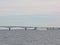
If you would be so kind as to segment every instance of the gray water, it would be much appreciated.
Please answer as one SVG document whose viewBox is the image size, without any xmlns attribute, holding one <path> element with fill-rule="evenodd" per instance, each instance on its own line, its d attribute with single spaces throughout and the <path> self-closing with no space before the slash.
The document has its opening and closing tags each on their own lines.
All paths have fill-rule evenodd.
<svg viewBox="0 0 60 45">
<path fill-rule="evenodd" d="M 25 30 L 27 31 L 23 30 L 10 30 L 12 31 L 6 30 L 0 30 L 0 45 L 60 45 L 60 30 Z"/>
</svg>

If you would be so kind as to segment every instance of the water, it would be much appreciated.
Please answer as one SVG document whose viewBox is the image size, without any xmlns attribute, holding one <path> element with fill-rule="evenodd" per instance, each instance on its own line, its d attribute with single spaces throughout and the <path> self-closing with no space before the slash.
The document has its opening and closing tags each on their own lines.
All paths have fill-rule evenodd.
<svg viewBox="0 0 60 45">
<path fill-rule="evenodd" d="M 12 31 L 6 30 L 0 30 L 0 45 L 60 45 L 60 30 L 25 30 L 27 31 L 23 30 L 10 30 Z"/>
</svg>

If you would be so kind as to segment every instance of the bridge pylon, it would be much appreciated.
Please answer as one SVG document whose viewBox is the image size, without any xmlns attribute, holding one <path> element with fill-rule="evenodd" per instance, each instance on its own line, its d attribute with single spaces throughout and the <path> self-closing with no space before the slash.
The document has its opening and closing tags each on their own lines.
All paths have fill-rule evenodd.
<svg viewBox="0 0 60 45">
<path fill-rule="evenodd" d="M 34 30 L 37 30 L 37 27 L 34 27 Z"/>
<path fill-rule="evenodd" d="M 27 27 L 25 27 L 25 30 L 27 30 Z"/>
<path fill-rule="evenodd" d="M 9 28 L 9 32 L 11 30 L 10 26 Z"/>
</svg>

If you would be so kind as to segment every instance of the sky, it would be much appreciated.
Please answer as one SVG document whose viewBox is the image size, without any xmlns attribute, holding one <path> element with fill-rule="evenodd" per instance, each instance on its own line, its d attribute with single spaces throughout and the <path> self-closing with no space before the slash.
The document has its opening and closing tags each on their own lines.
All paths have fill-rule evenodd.
<svg viewBox="0 0 60 45">
<path fill-rule="evenodd" d="M 59 26 L 60 28 L 60 7 L 59 3 L 60 5 L 60 0 L 0 0 L 0 26 L 5 25 L 10 25 L 8 26 L 13 25 L 27 26 L 43 26 L 41 27 L 50 26 Z"/>
</svg>

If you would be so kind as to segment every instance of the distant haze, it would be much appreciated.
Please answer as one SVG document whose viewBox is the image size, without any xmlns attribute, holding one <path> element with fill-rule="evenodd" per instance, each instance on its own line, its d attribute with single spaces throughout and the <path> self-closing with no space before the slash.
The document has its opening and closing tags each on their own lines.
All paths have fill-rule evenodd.
<svg viewBox="0 0 60 45">
<path fill-rule="evenodd" d="M 60 26 L 60 0 L 0 0 L 0 25 L 17 25 L 30 26 Z"/>
</svg>

